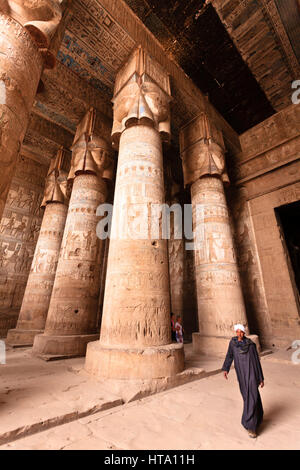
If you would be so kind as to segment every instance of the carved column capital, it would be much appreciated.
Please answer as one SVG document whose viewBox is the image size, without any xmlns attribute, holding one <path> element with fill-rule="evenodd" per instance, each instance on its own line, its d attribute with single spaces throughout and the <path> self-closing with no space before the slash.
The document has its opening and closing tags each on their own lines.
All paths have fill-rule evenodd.
<svg viewBox="0 0 300 470">
<path fill-rule="evenodd" d="M 216 176 L 222 179 L 223 183 L 229 183 L 229 179 L 227 174 L 225 158 L 225 147 L 222 132 L 218 130 L 205 113 L 200 113 L 202 114 L 180 130 L 180 144 L 181 156 L 183 164 L 184 178 L 185 186 L 192 184 L 200 178 L 206 176 Z"/>
<path fill-rule="evenodd" d="M 71 168 L 69 174 L 68 179 L 74 179 L 77 174 L 84 173 L 92 173 L 97 175 L 102 178 L 112 180 L 114 172 L 114 161 L 111 147 L 106 138 L 103 137 L 106 133 L 102 125 L 100 130 L 99 127 L 99 119 L 97 129 L 96 126 L 96 112 L 92 107 L 86 114 L 78 126 L 72 147 L 72 155 Z M 101 138 L 99 135 L 101 132 Z"/>
<path fill-rule="evenodd" d="M 65 149 L 61 148 L 57 153 L 56 157 L 52 159 L 50 165 L 47 176 L 46 181 L 43 200 L 40 207 L 45 207 L 48 203 L 55 202 L 59 202 L 63 204 L 67 204 L 70 197 L 70 186 L 67 180 L 67 173 L 65 169 L 65 161 L 68 157 L 68 153 Z"/>
<path fill-rule="evenodd" d="M 51 42 L 62 19 L 63 11 L 69 5 L 62 0 L 2 0 L 4 13 L 10 16 L 20 23 L 29 33 L 33 41 L 38 47 L 44 59 L 45 67 L 53 68 L 55 64 L 55 58 L 53 54 L 49 49 Z"/>
<path fill-rule="evenodd" d="M 170 105 L 171 97 L 169 76 L 156 61 L 149 56 L 146 51 L 139 47 L 132 55 L 126 64 L 119 72 L 116 79 L 113 102 L 114 106 L 114 119 L 112 132 L 113 146 L 118 147 L 120 136 L 125 129 L 134 125 L 148 125 L 157 129 L 161 136 L 163 141 L 169 141 L 171 132 L 170 119 Z"/>
</svg>

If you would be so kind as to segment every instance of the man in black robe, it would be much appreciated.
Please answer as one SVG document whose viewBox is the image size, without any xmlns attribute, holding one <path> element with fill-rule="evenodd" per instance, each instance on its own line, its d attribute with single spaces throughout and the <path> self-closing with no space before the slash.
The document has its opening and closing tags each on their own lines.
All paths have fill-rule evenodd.
<svg viewBox="0 0 300 470">
<path fill-rule="evenodd" d="M 263 419 L 263 410 L 262 403 L 258 387 L 264 387 L 264 378 L 259 357 L 255 343 L 250 339 L 245 336 L 245 329 L 243 325 L 235 325 L 235 329 L 237 336 L 232 338 L 229 344 L 228 351 L 222 368 L 226 380 L 228 380 L 228 374 L 233 361 L 235 368 L 240 389 L 244 402 L 244 408 L 242 418 L 242 424 L 248 432 L 249 436 L 253 438 L 257 438 L 257 430 Z"/>
</svg>

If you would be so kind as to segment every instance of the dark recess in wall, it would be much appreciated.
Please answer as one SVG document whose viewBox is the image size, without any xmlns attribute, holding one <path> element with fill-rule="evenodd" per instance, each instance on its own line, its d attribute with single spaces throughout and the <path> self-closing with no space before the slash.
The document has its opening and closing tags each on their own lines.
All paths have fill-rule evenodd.
<svg viewBox="0 0 300 470">
<path fill-rule="evenodd" d="M 240 134 L 271 116 L 275 112 L 263 91 L 235 46 L 212 5 L 205 5 L 205 0 L 126 0 L 126 2 L 145 25 L 156 37 L 165 49 L 176 61 L 203 93 L 208 94 L 210 101 L 236 131 Z"/>
</svg>

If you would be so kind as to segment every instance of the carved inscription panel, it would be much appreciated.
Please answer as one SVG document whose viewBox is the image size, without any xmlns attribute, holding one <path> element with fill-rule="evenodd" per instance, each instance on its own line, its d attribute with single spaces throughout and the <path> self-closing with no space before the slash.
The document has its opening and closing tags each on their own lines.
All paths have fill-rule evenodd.
<svg viewBox="0 0 300 470">
<path fill-rule="evenodd" d="M 47 167 L 21 155 L 18 158 L 17 168 L 9 192 L 0 226 L 0 309 L 20 308 L 24 292 L 33 257 L 35 247 L 38 237 L 42 219 L 43 213 L 40 206 L 42 200 L 44 183 L 47 172 Z"/>
</svg>

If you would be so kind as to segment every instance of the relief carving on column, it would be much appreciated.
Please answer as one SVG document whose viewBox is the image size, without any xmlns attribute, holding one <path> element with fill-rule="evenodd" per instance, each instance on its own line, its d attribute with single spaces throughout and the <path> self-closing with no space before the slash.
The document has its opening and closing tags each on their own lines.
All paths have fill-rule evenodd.
<svg viewBox="0 0 300 470">
<path fill-rule="evenodd" d="M 261 343 L 267 347 L 271 347 L 272 343 L 272 327 L 269 314 L 258 254 L 255 234 L 248 201 L 248 195 L 246 187 L 241 186 L 239 187 L 232 187 L 228 195 L 228 199 L 231 211 L 232 226 L 237 250 L 237 259 L 247 312 L 247 316 L 249 320 L 250 331 L 259 332 Z"/>
<path fill-rule="evenodd" d="M 98 129 L 95 109 L 91 108 L 86 114 L 77 128 L 72 149 L 72 157 L 71 168 L 68 177 L 69 180 L 74 179 L 76 175 L 83 173 L 92 173 L 105 179 L 112 180 L 114 173 L 114 162 L 109 142 L 104 138 L 98 135 L 106 136 L 105 129 Z"/>
<path fill-rule="evenodd" d="M 134 125 L 150 125 L 159 131 L 163 141 L 169 141 L 171 132 L 170 115 L 170 108 L 171 94 L 169 77 L 156 61 L 153 60 L 142 48 L 138 48 L 131 57 L 126 66 L 119 73 L 116 78 L 114 98 L 114 119 L 112 132 L 113 146 L 117 148 L 120 136 L 125 129 Z"/>
<path fill-rule="evenodd" d="M 66 204 L 70 197 L 70 182 L 67 181 L 67 172 L 63 168 L 64 166 L 63 161 L 69 157 L 67 151 L 61 148 L 54 159 L 52 159 L 50 165 L 46 180 L 45 187 L 44 196 L 40 207 L 45 207 L 47 203 L 52 202 L 58 202 Z"/>
<path fill-rule="evenodd" d="M 2 11 L 16 20 L 27 30 L 35 44 L 37 45 L 44 58 L 46 67 L 53 68 L 55 64 L 55 58 L 49 50 L 50 44 L 61 21 L 63 12 L 63 8 L 72 2 L 61 0 L 2 0 L 0 3 L 0 7 Z"/>
<path fill-rule="evenodd" d="M 222 132 L 217 129 L 205 113 L 201 113 L 194 121 L 192 127 L 190 124 L 182 129 L 180 136 L 181 156 L 183 161 L 184 181 L 186 186 L 194 183 L 200 178 L 204 176 L 219 176 L 225 184 L 230 182 L 227 174 L 225 158 L 225 147 Z"/>
<path fill-rule="evenodd" d="M 0 0 L 0 6 L 0 143 L 1 160 L 0 191 L 0 218 L 3 211 L 9 188 L 16 165 L 16 159 L 25 135 L 31 111 L 43 68 L 55 66 L 55 53 L 51 52 L 52 40 L 57 31 L 61 32 L 59 28 L 63 12 L 68 3 L 61 0 Z"/>
<path fill-rule="evenodd" d="M 46 166 L 40 164 L 22 155 L 18 155 L 18 161 L 15 174 L 12 181 L 9 192 L 0 226 L 0 310 L 15 309 L 20 308 L 32 260 L 36 242 L 39 232 L 42 219 L 42 211 L 40 208 L 43 195 L 43 189 L 47 170 Z M 16 325 L 10 324 L 11 329 Z"/>
<path fill-rule="evenodd" d="M 216 354 L 224 354 L 228 345 L 227 340 L 232 334 L 233 325 L 237 323 L 247 324 L 246 312 L 238 272 L 226 198 L 224 188 L 224 183 L 229 183 L 225 160 L 225 148 L 222 134 L 206 114 L 202 113 L 180 131 L 180 143 L 184 174 L 185 185 L 191 187 L 191 198 L 193 210 L 194 257 L 198 312 L 199 334 L 193 335 L 193 348 L 198 352 L 212 351 Z"/>
<path fill-rule="evenodd" d="M 163 204 L 165 200 L 162 142 L 170 139 L 170 87 L 168 74 L 142 49 L 138 48 L 116 77 L 114 100 L 114 120 L 112 134 L 114 146 L 119 146 L 118 164 L 107 272 L 100 341 L 88 344 L 85 369 L 90 373 L 108 378 L 137 379 L 148 379 L 173 376 L 184 370 L 184 359 L 183 344 L 171 344 L 170 317 L 170 294 L 167 243 L 159 229 L 156 234 L 150 233 L 149 207 Z M 158 214 L 157 221 L 162 220 Z"/>
</svg>

